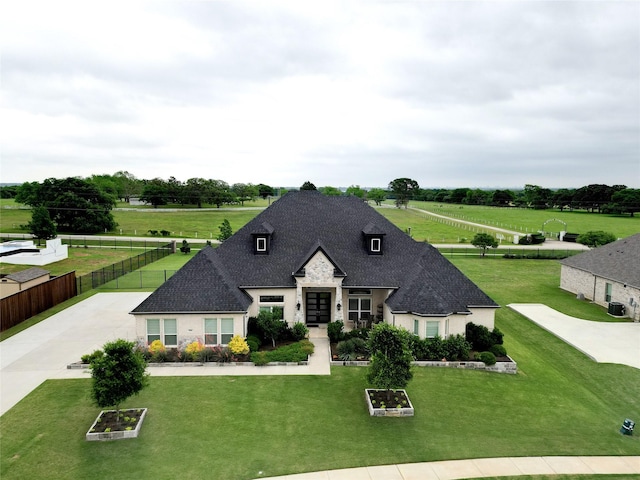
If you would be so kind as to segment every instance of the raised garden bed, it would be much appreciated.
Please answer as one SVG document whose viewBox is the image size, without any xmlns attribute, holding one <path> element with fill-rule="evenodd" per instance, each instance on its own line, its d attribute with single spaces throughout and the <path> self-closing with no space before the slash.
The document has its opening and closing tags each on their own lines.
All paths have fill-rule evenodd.
<svg viewBox="0 0 640 480">
<path fill-rule="evenodd" d="M 136 438 L 139 434 L 142 424 L 147 412 L 146 408 L 132 409 L 120 410 L 120 422 L 117 421 L 117 410 L 105 410 L 100 413 L 86 435 L 86 441 L 99 441 L 114 440 L 130 438 Z"/>
<path fill-rule="evenodd" d="M 414 416 L 414 408 L 405 390 L 404 389 L 392 390 L 390 397 L 387 390 L 377 389 L 365 389 L 365 397 L 369 411 L 371 416 L 380 416 L 399 417 Z"/>
</svg>

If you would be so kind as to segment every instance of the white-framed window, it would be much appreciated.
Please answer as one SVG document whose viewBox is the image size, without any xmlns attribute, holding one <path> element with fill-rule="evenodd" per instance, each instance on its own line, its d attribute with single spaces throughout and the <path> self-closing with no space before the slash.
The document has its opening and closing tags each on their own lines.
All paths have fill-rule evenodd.
<svg viewBox="0 0 640 480">
<path fill-rule="evenodd" d="M 177 319 L 147 319 L 147 343 L 150 344 L 156 340 L 161 340 L 165 346 L 177 346 Z"/>
<path fill-rule="evenodd" d="M 379 238 L 371 238 L 370 248 L 371 252 L 374 252 L 379 253 L 381 250 L 381 239 Z"/>
<path fill-rule="evenodd" d="M 267 250 L 267 238 L 265 237 L 257 237 L 256 240 L 256 251 L 259 252 L 266 252 Z"/>
<path fill-rule="evenodd" d="M 611 302 L 612 296 L 612 284 L 610 283 L 606 283 L 605 286 L 605 301 L 607 302 Z"/>
<path fill-rule="evenodd" d="M 434 338 L 439 335 L 439 328 L 440 322 L 438 321 L 427 321 L 426 324 L 426 338 Z"/>
<path fill-rule="evenodd" d="M 204 332 L 205 344 L 206 346 L 227 345 L 234 335 L 234 322 L 233 318 L 204 318 Z"/>
<path fill-rule="evenodd" d="M 414 335 L 420 336 L 419 335 L 419 321 L 420 320 L 414 319 L 413 331 Z"/>
<path fill-rule="evenodd" d="M 371 316 L 371 310 L 372 300 L 370 296 L 352 296 L 350 295 L 348 299 L 348 319 L 351 321 L 357 321 L 361 319 L 369 319 Z"/>
</svg>

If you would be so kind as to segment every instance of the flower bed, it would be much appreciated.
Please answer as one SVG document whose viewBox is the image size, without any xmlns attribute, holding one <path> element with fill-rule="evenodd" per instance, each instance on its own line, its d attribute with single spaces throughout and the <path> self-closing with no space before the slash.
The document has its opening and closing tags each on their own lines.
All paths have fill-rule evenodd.
<svg viewBox="0 0 640 480">
<path fill-rule="evenodd" d="M 147 412 L 147 408 L 133 409 L 120 410 L 120 422 L 117 421 L 117 410 L 105 410 L 100 413 L 87 433 L 85 437 L 87 441 L 99 441 L 114 440 L 138 437 L 142 424 Z"/>
<path fill-rule="evenodd" d="M 397 417 L 414 416 L 414 408 L 409 399 L 405 389 L 396 390 L 392 390 L 389 396 L 387 390 L 379 389 L 365 389 L 365 397 L 369 411 L 371 416 L 386 416 Z"/>
</svg>

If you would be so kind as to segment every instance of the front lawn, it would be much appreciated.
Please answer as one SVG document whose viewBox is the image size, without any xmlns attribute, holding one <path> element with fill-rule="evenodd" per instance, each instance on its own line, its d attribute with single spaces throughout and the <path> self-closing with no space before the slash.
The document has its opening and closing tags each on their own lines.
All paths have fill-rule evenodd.
<svg viewBox="0 0 640 480">
<path fill-rule="evenodd" d="M 552 261 L 455 258 L 454 263 L 503 306 L 496 315 L 496 324 L 505 335 L 505 348 L 518 363 L 517 376 L 455 369 L 417 368 L 407 390 L 417 412 L 413 418 L 371 418 L 364 402 L 365 368 L 333 367 L 331 376 L 210 377 L 152 377 L 150 387 L 121 407 L 149 407 L 149 412 L 139 439 L 104 443 L 84 441 L 84 435 L 100 410 L 89 401 L 90 380 L 49 380 L 0 418 L 1 426 L 0 479 L 33 478 L 181 478 L 247 479 L 298 472 L 371 465 L 499 456 L 582 455 L 636 455 L 640 448 L 640 436 L 623 436 L 618 432 L 624 418 L 640 419 L 640 370 L 627 366 L 597 363 L 503 305 L 513 302 L 541 302 L 582 318 L 600 319 L 602 309 L 559 290 L 559 265 Z"/>
</svg>

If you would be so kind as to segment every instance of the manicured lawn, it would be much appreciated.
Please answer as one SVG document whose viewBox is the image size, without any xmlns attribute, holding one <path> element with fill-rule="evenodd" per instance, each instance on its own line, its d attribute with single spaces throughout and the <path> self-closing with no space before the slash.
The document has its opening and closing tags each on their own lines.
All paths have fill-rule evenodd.
<svg viewBox="0 0 640 480">
<path fill-rule="evenodd" d="M 498 310 L 497 325 L 505 334 L 505 347 L 518 364 L 519 373 L 515 376 L 451 369 L 417 369 L 407 389 L 417 412 L 414 418 L 369 418 L 364 401 L 365 368 L 335 367 L 329 377 L 155 377 L 139 397 L 132 398 L 122 407 L 147 407 L 151 409 L 139 439 L 106 443 L 84 442 L 84 435 L 100 410 L 89 401 L 90 380 L 47 381 L 1 418 L 2 443 L 0 477 L 6 479 L 53 477 L 58 478 L 196 478 L 245 479 L 296 472 L 369 465 L 494 456 L 553 455 L 638 455 L 640 438 L 620 435 L 618 431 L 624 418 L 640 419 L 640 371 L 626 366 L 596 363 L 508 308 Z M 570 314 L 599 317 L 601 309 L 558 291 L 559 267 L 555 261 L 456 258 L 452 261 L 501 304 L 530 301 L 543 302 Z"/>
</svg>

